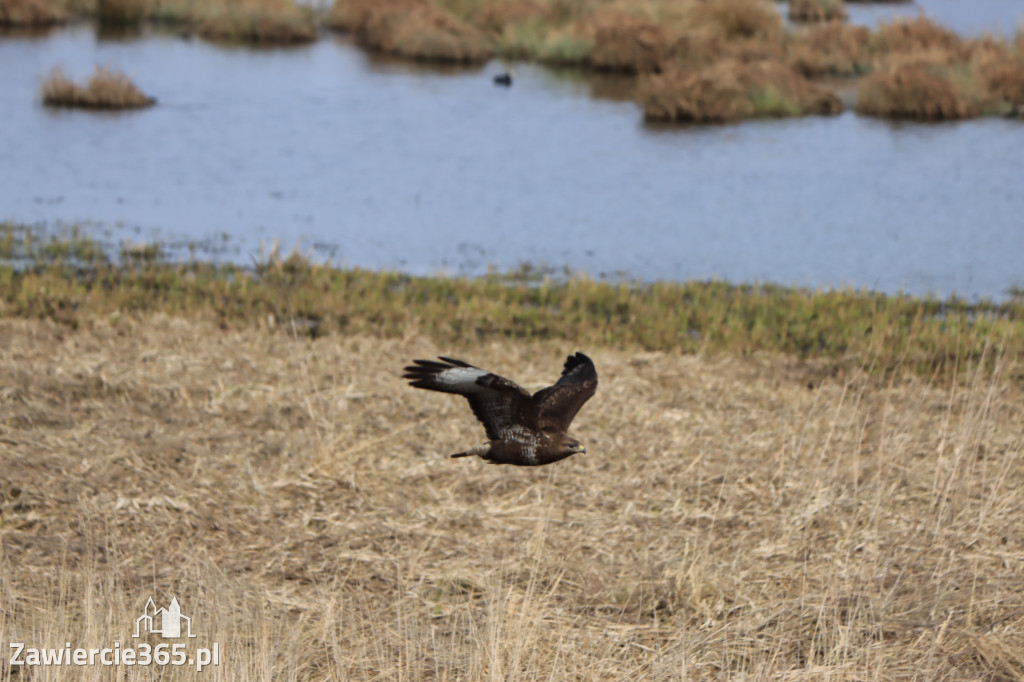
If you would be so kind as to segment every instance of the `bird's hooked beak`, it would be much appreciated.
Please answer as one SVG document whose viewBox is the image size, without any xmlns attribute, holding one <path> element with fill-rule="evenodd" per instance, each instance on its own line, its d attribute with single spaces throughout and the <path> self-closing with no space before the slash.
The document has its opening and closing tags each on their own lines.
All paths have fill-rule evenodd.
<svg viewBox="0 0 1024 682">
<path fill-rule="evenodd" d="M 572 449 L 573 453 L 580 454 L 586 454 L 586 447 L 582 443 L 578 443 L 573 445 L 571 449 Z"/>
</svg>

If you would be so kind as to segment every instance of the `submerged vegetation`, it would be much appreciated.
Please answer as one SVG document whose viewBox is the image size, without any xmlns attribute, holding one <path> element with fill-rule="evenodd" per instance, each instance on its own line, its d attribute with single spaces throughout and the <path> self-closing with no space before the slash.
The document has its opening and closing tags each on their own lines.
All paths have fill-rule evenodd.
<svg viewBox="0 0 1024 682">
<path fill-rule="evenodd" d="M 1017 297 L 1003 303 L 968 303 L 955 298 L 943 301 L 848 290 L 815 291 L 770 285 L 735 285 L 718 281 L 638 283 L 597 281 L 584 276 L 555 277 L 532 270 L 473 278 L 425 277 L 315 265 L 296 254 L 284 259 L 271 255 L 253 269 L 200 263 L 172 264 L 161 261 L 159 248 L 138 246 L 122 249 L 120 262 L 112 262 L 97 243 L 80 235 L 38 238 L 19 225 L 0 226 L 0 316 L 41 317 L 76 326 L 95 316 L 164 312 L 211 318 L 226 326 L 281 325 L 314 336 L 331 333 L 401 336 L 413 328 L 446 343 L 466 344 L 485 339 L 567 339 L 576 343 L 662 351 L 752 353 L 766 350 L 826 361 L 835 369 L 867 363 L 880 372 L 946 373 L 999 357 L 1017 366 L 1024 361 L 1024 300 Z"/>
<path fill-rule="evenodd" d="M 54 68 L 42 87 L 42 100 L 45 105 L 57 107 L 100 109 L 126 109 L 147 107 L 153 105 L 156 100 L 142 92 L 126 75 L 98 65 L 93 74 L 85 86 L 78 85 L 69 79 L 60 68 Z"/>
<path fill-rule="evenodd" d="M 773 0 L 640 0 L 636 2 L 567 0 L 337 0 L 323 11 L 289 0 L 69 0 L 0 0 L 0 24 L 49 24 L 67 19 L 71 6 L 76 12 L 95 15 L 105 24 L 131 24 L 143 18 L 174 25 L 210 40 L 252 44 L 296 44 L 316 40 L 320 25 L 351 34 L 362 46 L 412 60 L 480 64 L 493 56 L 637 75 L 639 103 L 650 120 L 691 121 L 728 121 L 752 117 L 839 113 L 843 104 L 827 90 L 834 87 L 812 79 L 856 78 L 857 111 L 865 115 L 922 120 L 965 118 L 987 115 L 1020 116 L 1024 109 L 1024 31 L 1011 41 L 990 36 L 967 40 L 923 17 L 893 20 L 872 30 L 845 24 L 846 9 L 843 0 L 794 0 L 789 3 L 790 18 L 807 24 L 786 27 Z"/>
</svg>

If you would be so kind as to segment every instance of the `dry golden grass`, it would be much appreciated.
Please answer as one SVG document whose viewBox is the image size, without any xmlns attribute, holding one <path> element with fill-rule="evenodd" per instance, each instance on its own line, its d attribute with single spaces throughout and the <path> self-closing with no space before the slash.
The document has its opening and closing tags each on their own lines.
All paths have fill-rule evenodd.
<svg viewBox="0 0 1024 682">
<path fill-rule="evenodd" d="M 596 69 L 629 73 L 646 73 L 659 70 L 672 58 L 676 43 L 680 38 L 664 27 L 649 19 L 634 16 L 621 12 L 598 14 L 594 28 L 593 47 L 590 58 L 591 65 Z"/>
<path fill-rule="evenodd" d="M 870 38 L 869 47 L 873 63 L 873 71 L 858 84 L 857 111 L 862 114 L 920 120 L 940 120 L 969 118 L 984 115 L 1007 115 L 1024 102 L 1024 59 L 1009 42 L 989 36 L 971 40 L 962 39 L 951 31 L 920 17 L 914 20 L 895 21 L 881 26 Z"/>
<path fill-rule="evenodd" d="M 473 24 L 487 31 L 500 34 L 509 26 L 522 23 L 537 21 L 547 22 L 552 20 L 554 11 L 550 6 L 536 0 L 496 0 L 495 2 L 481 3 L 477 5 L 470 15 Z"/>
<path fill-rule="evenodd" d="M 913 19 L 898 19 L 882 23 L 872 36 L 871 45 L 872 50 L 881 55 L 921 53 L 936 50 L 958 54 L 963 53 L 964 41 L 955 32 L 936 23 L 921 15 Z"/>
<path fill-rule="evenodd" d="M 149 107 L 157 101 L 143 92 L 124 74 L 98 65 L 86 86 L 81 86 L 71 81 L 59 67 L 53 69 L 43 85 L 42 90 L 43 103 L 48 106 L 78 108 L 103 109 L 123 109 Z"/>
<path fill-rule="evenodd" d="M 890 118 L 935 121 L 970 118 L 980 114 L 976 101 L 971 101 L 950 74 L 922 64 L 901 63 L 868 75 L 858 86 L 856 111 L 861 114 Z"/>
<path fill-rule="evenodd" d="M 228 0 L 201 5 L 196 9 L 194 20 L 198 26 L 198 33 L 203 37 L 210 40 L 254 44 L 273 44 L 277 45 L 298 44 L 313 42 L 318 36 L 317 27 L 312 9 L 289 0 Z"/>
<path fill-rule="evenodd" d="M 445 456 L 482 436 L 462 399 L 410 389 L 398 377 L 405 361 L 443 351 L 511 375 L 532 390 L 551 381 L 574 343 L 489 342 L 475 347 L 440 347 L 411 328 L 403 339 L 344 336 L 293 338 L 286 330 L 226 329 L 176 317 L 93 318 L 76 330 L 40 320 L 0 318 L 0 641 L 46 647 L 132 646 L 131 628 L 149 596 L 162 604 L 177 595 L 198 636 L 189 646 L 221 645 L 223 663 L 200 674 L 175 668 L 174 679 L 270 680 L 574 679 L 1007 680 L 1024 676 L 1024 540 L 1019 531 L 1024 505 L 1024 395 L 997 371 L 993 378 L 962 376 L 941 384 L 908 377 L 882 385 L 855 372 L 839 381 L 786 358 L 764 356 L 745 360 L 591 348 L 602 384 L 573 427 L 590 452 L 544 469 L 503 468 Z M 16 669 L 13 679 L 163 679 L 157 667 Z"/>
<path fill-rule="evenodd" d="M 714 1 L 696 3 L 691 13 L 692 19 L 696 24 L 710 26 L 723 37 L 731 39 L 755 39 L 769 41 L 777 41 L 783 36 L 783 27 L 781 17 L 770 1 L 762 0 L 712 0 Z"/>
<path fill-rule="evenodd" d="M 665 121 L 722 122 L 755 117 L 819 114 L 839 114 L 843 105 L 834 93 L 809 81 L 788 66 L 774 61 L 741 62 L 732 60 L 718 62 L 708 67 L 691 72 L 671 71 L 647 77 L 641 81 L 638 97 L 648 120 Z"/>
<path fill-rule="evenodd" d="M 690 70 L 729 61 L 750 62 L 780 59 L 784 53 L 786 40 L 781 15 L 772 7 L 772 3 L 759 0 L 724 0 L 720 2 L 685 2 L 673 13 L 663 9 L 650 12 L 668 31 L 671 46 L 669 62 L 663 70 L 675 68 Z"/>
<path fill-rule="evenodd" d="M 990 100 L 1007 103 L 1012 107 L 1024 106 L 1024 51 L 1006 42 L 989 37 L 985 37 L 968 42 L 967 47 L 968 61 Z M 1023 32 L 1017 39 L 1018 45 L 1024 45 Z"/>
<path fill-rule="evenodd" d="M 850 77 L 862 74 L 867 70 L 869 62 L 868 45 L 871 31 L 864 27 L 835 22 L 829 22 L 811 28 L 794 36 L 790 44 L 789 61 L 798 72 L 810 78 L 819 78 L 825 76 Z"/>
<path fill-rule="evenodd" d="M 352 32 L 360 42 L 368 48 L 416 60 L 446 62 L 479 63 L 489 58 L 492 53 L 489 41 L 481 30 L 461 20 L 426 0 L 336 0 L 328 17 L 328 24 L 334 28 Z"/>
<path fill-rule="evenodd" d="M 68 13 L 62 3 L 51 0 L 0 0 L 0 26 L 19 27 L 29 27 L 48 26 L 65 22 L 68 18 Z"/>
</svg>

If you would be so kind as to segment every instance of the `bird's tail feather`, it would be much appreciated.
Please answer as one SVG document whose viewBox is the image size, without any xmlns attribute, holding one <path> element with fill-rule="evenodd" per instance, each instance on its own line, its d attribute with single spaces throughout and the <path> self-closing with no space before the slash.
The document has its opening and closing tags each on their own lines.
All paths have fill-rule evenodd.
<svg viewBox="0 0 1024 682">
<path fill-rule="evenodd" d="M 483 457 L 491 450 L 491 443 L 486 443 L 471 448 L 465 451 L 457 453 L 451 455 L 452 458 L 458 458 L 476 455 Z"/>
</svg>

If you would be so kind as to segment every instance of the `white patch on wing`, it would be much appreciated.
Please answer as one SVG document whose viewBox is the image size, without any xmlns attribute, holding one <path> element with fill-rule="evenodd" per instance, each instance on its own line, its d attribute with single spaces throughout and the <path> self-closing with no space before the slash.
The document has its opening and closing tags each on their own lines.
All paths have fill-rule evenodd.
<svg viewBox="0 0 1024 682">
<path fill-rule="evenodd" d="M 469 392 L 477 392 L 485 390 L 475 383 L 481 377 L 486 376 L 489 372 L 474 368 L 465 368 L 458 367 L 443 370 L 433 376 L 434 381 L 438 384 L 457 389 L 464 393 Z"/>
<path fill-rule="evenodd" d="M 531 450 L 536 448 L 538 441 L 537 434 L 533 431 L 517 424 L 513 424 L 504 430 L 501 435 L 504 440 L 509 440 L 522 443 L 529 447 Z"/>
</svg>

